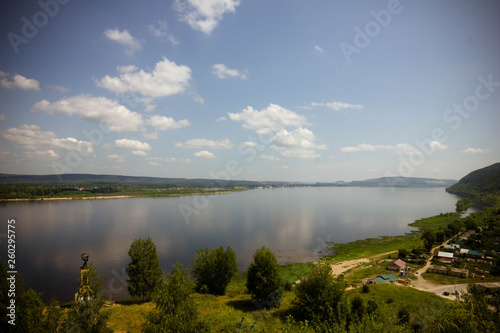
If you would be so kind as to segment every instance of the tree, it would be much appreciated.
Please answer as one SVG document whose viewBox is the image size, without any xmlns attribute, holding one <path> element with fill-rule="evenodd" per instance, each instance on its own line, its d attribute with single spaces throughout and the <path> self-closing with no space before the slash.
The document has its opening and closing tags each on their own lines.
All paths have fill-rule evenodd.
<svg viewBox="0 0 500 333">
<path fill-rule="evenodd" d="M 199 292 L 220 295 L 224 295 L 227 286 L 238 270 L 236 255 L 229 245 L 226 250 L 221 246 L 219 248 L 199 250 L 196 251 L 197 256 L 193 262 L 192 271 L 193 269 L 193 275 L 196 280 L 196 288 Z"/>
<path fill-rule="evenodd" d="M 196 304 L 190 295 L 193 291 L 194 285 L 193 281 L 190 279 L 188 271 L 183 268 L 182 264 L 179 262 L 174 266 L 174 270 L 167 278 L 162 279 L 155 296 L 152 301 L 155 303 L 155 309 L 147 315 L 144 332 L 173 332 L 177 333 L 204 332 L 204 327 L 198 320 Z"/>
<path fill-rule="evenodd" d="M 399 249 L 398 254 L 398 258 L 403 259 L 405 259 L 408 255 L 408 250 L 404 249 Z"/>
<path fill-rule="evenodd" d="M 254 304 L 259 308 L 276 308 L 280 305 L 283 292 L 283 285 L 278 263 L 273 251 L 264 246 L 255 252 L 252 263 L 250 265 L 247 272 L 247 281 L 246 286 L 254 301 Z"/>
<path fill-rule="evenodd" d="M 296 299 L 294 303 L 297 309 L 304 317 L 304 319 L 311 320 L 315 322 L 323 322 L 333 324 L 339 324 L 344 321 L 344 317 L 347 312 L 345 301 L 345 293 L 346 285 L 342 276 L 335 278 L 332 274 L 331 267 L 323 263 L 314 266 L 312 269 L 296 288 Z"/>
<path fill-rule="evenodd" d="M 23 294 L 20 298 L 20 303 L 17 309 L 16 327 L 17 331 L 22 332 L 42 332 L 42 328 L 40 325 L 43 321 L 44 317 L 43 310 L 44 312 L 45 305 L 42 299 L 44 293 L 39 293 L 31 288 Z"/>
<path fill-rule="evenodd" d="M 147 240 L 135 239 L 132 243 L 128 253 L 131 259 L 131 261 L 126 269 L 126 272 L 130 278 L 127 282 L 130 295 L 142 298 L 144 300 L 150 300 L 152 297 L 161 280 L 163 274 L 160 265 L 160 261 L 157 254 L 156 246 L 149 236 Z"/>
<path fill-rule="evenodd" d="M 62 321 L 63 311 L 60 307 L 60 303 L 58 302 L 56 298 L 52 298 L 50 301 L 46 310 L 45 317 L 42 325 L 45 332 L 49 332 L 54 333 L 59 331 Z"/>
</svg>

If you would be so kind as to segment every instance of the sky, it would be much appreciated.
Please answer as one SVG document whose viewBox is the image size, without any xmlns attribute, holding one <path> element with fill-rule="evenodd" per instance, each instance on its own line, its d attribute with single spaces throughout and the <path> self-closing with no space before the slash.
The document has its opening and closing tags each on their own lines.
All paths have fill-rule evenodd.
<svg viewBox="0 0 500 333">
<path fill-rule="evenodd" d="M 25 174 L 89 173 L 140 176 L 319 182 L 347 181 L 392 176 L 459 179 L 472 171 L 500 161 L 500 38 L 499 1 L 340 1 L 188 0 L 160 1 L 4 0 L 0 5 L 0 173 Z"/>
</svg>

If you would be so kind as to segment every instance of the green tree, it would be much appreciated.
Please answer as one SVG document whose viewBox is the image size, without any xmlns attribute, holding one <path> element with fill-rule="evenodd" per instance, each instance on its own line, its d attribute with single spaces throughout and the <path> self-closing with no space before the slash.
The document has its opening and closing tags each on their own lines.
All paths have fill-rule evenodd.
<svg viewBox="0 0 500 333">
<path fill-rule="evenodd" d="M 203 324 L 198 321 L 197 309 L 194 301 L 191 296 L 194 286 L 194 282 L 190 279 L 188 271 L 183 268 L 182 264 L 179 261 L 174 267 L 174 271 L 170 273 L 168 277 L 162 280 L 153 299 L 156 308 L 147 315 L 144 328 L 144 332 L 173 332 L 177 333 L 204 332 Z"/>
<path fill-rule="evenodd" d="M 246 286 L 253 299 L 256 306 L 261 309 L 277 308 L 281 303 L 283 292 L 283 285 L 278 263 L 273 251 L 264 246 L 257 250 L 253 257 L 253 260 L 248 269 Z"/>
<path fill-rule="evenodd" d="M 62 322 L 63 312 L 57 299 L 52 298 L 48 305 L 47 309 L 46 307 L 45 317 L 42 324 L 44 332 L 56 333 L 59 332 L 60 327 Z"/>
<path fill-rule="evenodd" d="M 398 254 L 398 258 L 402 259 L 406 259 L 406 258 L 408 255 L 408 250 L 404 249 L 399 249 Z"/>
<path fill-rule="evenodd" d="M 128 290 L 131 296 L 138 297 L 146 300 L 150 300 L 154 294 L 161 280 L 163 274 L 160 265 L 160 261 L 157 254 L 156 246 L 149 236 L 147 240 L 135 239 L 132 243 L 128 253 L 131 259 L 126 270 L 130 280 L 127 280 Z"/>
<path fill-rule="evenodd" d="M 221 246 L 219 248 L 199 250 L 196 251 L 196 257 L 193 261 L 192 269 L 194 278 L 196 279 L 196 289 L 200 292 L 206 292 L 210 294 L 221 295 L 225 294 L 226 288 L 229 283 L 238 270 L 236 255 L 229 245 L 226 250 Z"/>
<path fill-rule="evenodd" d="M 42 299 L 44 293 L 39 293 L 34 290 L 30 288 L 30 289 L 21 295 L 19 304 L 17 308 L 16 319 L 16 330 L 19 332 L 43 332 L 42 328 L 40 324 L 43 322 L 44 316 L 43 312 L 45 307 L 45 305 Z"/>
<path fill-rule="evenodd" d="M 326 264 L 317 264 L 312 269 L 296 288 L 296 298 L 294 305 L 304 318 L 316 322 L 323 322 L 331 324 L 341 324 L 345 319 L 345 314 L 348 313 L 345 302 L 345 296 L 346 284 L 341 276 L 335 278 L 332 274 L 331 267 Z"/>
</svg>

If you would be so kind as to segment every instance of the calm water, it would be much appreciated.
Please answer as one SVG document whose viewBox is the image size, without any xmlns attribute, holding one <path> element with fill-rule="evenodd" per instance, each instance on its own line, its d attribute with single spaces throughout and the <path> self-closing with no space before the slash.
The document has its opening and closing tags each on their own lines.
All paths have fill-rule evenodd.
<svg viewBox="0 0 500 333">
<path fill-rule="evenodd" d="M 106 277 L 105 287 L 115 300 L 127 297 L 125 268 L 129 262 L 128 251 L 133 239 L 151 237 L 157 246 L 162 268 L 166 274 L 179 259 L 188 267 L 197 249 L 231 246 L 237 254 L 240 270 L 245 271 L 256 249 L 264 244 L 273 250 L 281 263 L 314 260 L 327 241 L 344 242 L 376 236 L 405 234 L 413 229 L 407 226 L 416 219 L 454 210 L 458 197 L 445 192 L 444 188 L 425 189 L 411 188 L 377 188 L 333 187 L 329 188 L 302 188 L 254 190 L 237 193 L 201 196 L 162 198 L 149 198 L 1 203 L 0 212 L 5 222 L 0 234 L 1 258 L 6 261 L 6 219 L 16 218 L 17 269 L 25 285 L 44 292 L 46 299 L 56 296 L 60 301 L 69 301 L 74 294 L 81 264 L 80 253 L 90 252 L 90 260 L 97 264 L 99 273 Z"/>
</svg>

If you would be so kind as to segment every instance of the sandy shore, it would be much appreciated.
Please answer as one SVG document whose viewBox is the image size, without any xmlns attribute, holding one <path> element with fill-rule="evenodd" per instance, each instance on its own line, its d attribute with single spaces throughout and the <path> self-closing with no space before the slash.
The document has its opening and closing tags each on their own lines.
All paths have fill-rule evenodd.
<svg viewBox="0 0 500 333">
<path fill-rule="evenodd" d="M 71 197 L 49 198 L 23 199 L 0 199 L 0 202 L 14 202 L 35 201 L 47 201 L 70 200 L 86 200 L 105 199 L 109 199 L 132 198 L 139 198 L 156 197 L 154 198 L 167 197 L 187 196 L 196 195 L 203 195 L 224 194 L 237 192 L 239 191 L 209 191 L 211 192 L 195 193 L 189 193 L 175 194 L 160 196 L 140 196 L 128 195 L 106 196 L 80 197 Z"/>
<path fill-rule="evenodd" d="M 339 275 L 351 269 L 360 265 L 360 264 L 370 262 L 370 260 L 366 258 L 359 258 L 361 259 L 349 260 L 340 263 L 334 264 L 331 265 L 333 275 Z"/>
</svg>

